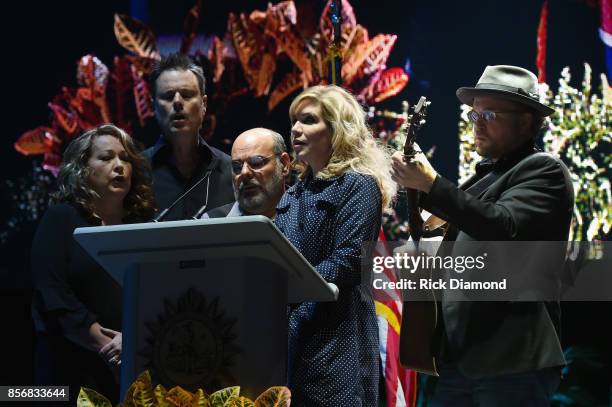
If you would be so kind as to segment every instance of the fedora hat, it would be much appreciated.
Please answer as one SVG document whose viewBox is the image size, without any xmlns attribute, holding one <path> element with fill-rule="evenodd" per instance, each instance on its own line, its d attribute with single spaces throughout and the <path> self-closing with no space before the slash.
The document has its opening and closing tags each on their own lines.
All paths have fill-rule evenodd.
<svg viewBox="0 0 612 407">
<path fill-rule="evenodd" d="M 538 86 L 537 77 L 531 72 L 525 69 L 519 67 L 507 65 L 497 65 L 495 66 L 487 66 L 475 87 L 462 87 L 456 90 L 456 94 L 459 100 L 463 103 L 472 106 L 475 97 L 480 96 L 491 96 L 511 100 L 528 106 L 540 112 L 543 116 L 547 116 L 553 113 L 553 109 L 539 102 L 537 87 Z"/>
</svg>

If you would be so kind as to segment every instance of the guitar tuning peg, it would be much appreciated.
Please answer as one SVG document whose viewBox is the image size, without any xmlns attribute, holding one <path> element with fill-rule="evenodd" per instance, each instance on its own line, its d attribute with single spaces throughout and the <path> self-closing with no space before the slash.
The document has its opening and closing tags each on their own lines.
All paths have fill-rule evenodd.
<svg viewBox="0 0 612 407">
<path fill-rule="evenodd" d="M 421 120 L 420 120 L 419 124 L 422 125 L 424 125 L 426 122 L 427 121 L 423 119 Z"/>
</svg>

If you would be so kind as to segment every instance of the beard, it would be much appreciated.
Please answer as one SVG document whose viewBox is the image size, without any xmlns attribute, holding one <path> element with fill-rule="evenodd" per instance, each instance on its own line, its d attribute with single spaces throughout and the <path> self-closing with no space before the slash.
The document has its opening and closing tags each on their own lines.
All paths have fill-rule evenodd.
<svg viewBox="0 0 612 407">
<path fill-rule="evenodd" d="M 262 183 L 253 178 L 241 183 L 234 188 L 234 194 L 241 210 L 252 214 L 260 211 L 268 206 L 276 206 L 277 202 L 270 202 L 276 197 L 281 197 L 284 182 L 282 174 L 282 167 L 277 164 L 275 171 L 268 180 Z M 244 194 L 244 190 L 249 187 L 258 187 L 248 195 Z"/>
</svg>

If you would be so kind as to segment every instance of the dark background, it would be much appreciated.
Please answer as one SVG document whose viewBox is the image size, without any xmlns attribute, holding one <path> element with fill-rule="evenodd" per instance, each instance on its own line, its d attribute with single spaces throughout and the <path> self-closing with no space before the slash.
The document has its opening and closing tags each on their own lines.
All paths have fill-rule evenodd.
<svg viewBox="0 0 612 407">
<path fill-rule="evenodd" d="M 412 77 L 408 86 L 401 94 L 383 103 L 383 107 L 398 111 L 402 100 L 416 101 L 422 93 L 432 100 L 428 121 L 420 136 L 422 147 L 437 146 L 433 161 L 435 168 L 451 179 L 457 179 L 458 153 L 457 128 L 459 105 L 454 94 L 457 87 L 474 85 L 486 65 L 505 64 L 519 65 L 536 72 L 536 33 L 542 1 L 533 0 L 493 1 L 401 1 L 397 0 L 355 1 L 353 5 L 358 22 L 368 29 L 371 37 L 379 33 L 395 33 L 399 37 L 386 65 L 403 67 L 409 57 L 411 63 Z M 113 13 L 125 13 L 144 19 L 158 35 L 180 33 L 185 15 L 194 2 L 188 0 L 162 1 L 40 1 L 23 0 L 2 5 L 2 46 L 2 136 L 0 140 L 0 172 L 2 181 L 21 177 L 32 169 L 32 160 L 17 153 L 11 145 L 24 131 L 49 123 L 50 111 L 46 105 L 62 86 L 76 86 L 76 63 L 81 56 L 92 53 L 110 67 L 114 55 L 124 55 L 124 50 L 117 44 L 113 31 Z M 0 247 L 0 314 L 2 354 L 9 359 L 0 363 L 0 384 L 27 384 L 32 382 L 32 354 L 34 339 L 29 312 L 30 297 L 29 248 L 35 225 L 26 224 L 21 231 L 12 235 L 7 243 Z M 582 79 L 584 61 L 593 67 L 593 85 L 599 87 L 598 73 L 604 72 L 604 46 L 598 35 L 599 7 L 587 1 L 569 0 L 550 0 L 549 5 L 547 81 L 555 90 L 562 67 L 570 66 L 575 85 Z M 610 304 L 564 305 L 563 336 L 564 344 L 590 347 L 599 351 L 603 362 L 609 363 L 608 334 Z M 267 1 L 238 0 L 215 2 L 204 0 L 201 27 L 202 33 L 224 35 L 228 13 L 266 8 Z M 245 129 L 262 125 L 271 127 L 288 136 L 287 102 L 268 115 L 263 105 L 244 112 L 223 128 L 226 137 L 232 138 Z M 324 1 L 295 1 L 318 16 Z M 0 225 L 4 225 L 11 207 L 3 195 L 0 210 Z M 154 128 L 144 139 L 153 140 L 157 135 Z"/>
</svg>

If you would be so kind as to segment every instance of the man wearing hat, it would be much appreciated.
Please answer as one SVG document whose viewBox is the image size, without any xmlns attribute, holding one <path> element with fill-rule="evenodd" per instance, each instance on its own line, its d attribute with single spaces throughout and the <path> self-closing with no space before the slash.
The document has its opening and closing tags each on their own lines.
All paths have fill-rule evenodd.
<svg viewBox="0 0 612 407">
<path fill-rule="evenodd" d="M 566 166 L 555 156 L 535 150 L 535 142 L 545 118 L 554 111 L 538 101 L 537 78 L 533 73 L 520 67 L 501 65 L 486 67 L 476 86 L 459 88 L 456 93 L 461 102 L 474 108 L 467 116 L 474 124 L 474 142 L 477 153 L 484 158 L 476 167 L 476 173 L 459 187 L 437 173 L 422 153 L 417 153 L 410 161 L 397 152 L 393 157 L 393 177 L 401 186 L 422 191 L 420 206 L 449 223 L 444 241 L 567 241 L 574 202 L 573 190 Z M 440 376 L 433 399 L 432 406 L 549 406 L 551 397 L 560 382 L 560 369 L 565 362 L 559 339 L 560 309 L 558 302 L 449 302 L 443 298 L 438 304 L 438 320 L 436 324 L 439 345 L 433 351 Z M 405 328 L 405 334 L 409 335 L 416 327 Z"/>
</svg>

